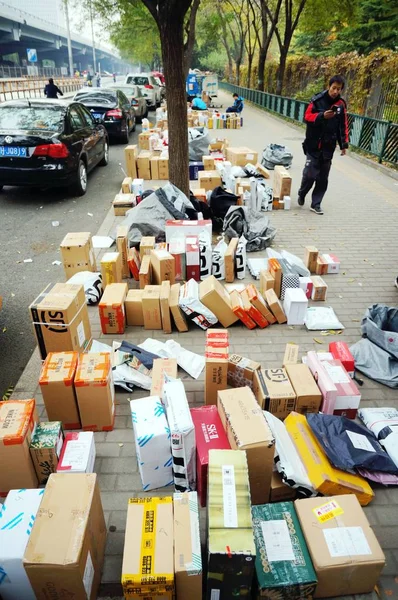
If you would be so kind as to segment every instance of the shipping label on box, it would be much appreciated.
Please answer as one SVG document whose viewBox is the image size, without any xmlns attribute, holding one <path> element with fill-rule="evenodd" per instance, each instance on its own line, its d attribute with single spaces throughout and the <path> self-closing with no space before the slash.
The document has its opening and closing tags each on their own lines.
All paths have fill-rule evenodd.
<svg viewBox="0 0 398 600">
<path fill-rule="evenodd" d="M 202 564 L 200 535 L 198 498 L 196 492 L 173 493 L 174 519 L 174 565 L 176 584 L 176 592 L 182 598 L 189 598 L 192 600 L 202 600 Z"/>
<path fill-rule="evenodd" d="M 65 440 L 57 469 L 57 473 L 93 473 L 96 453 L 94 439 L 94 432 L 68 432 L 65 436 Z"/>
<path fill-rule="evenodd" d="M 112 372 L 109 353 L 93 353 L 89 353 L 80 355 L 78 367 L 75 379 L 75 385 L 82 426 L 85 431 L 110 431 L 113 429 L 115 413 L 115 395 Z"/>
<path fill-rule="evenodd" d="M 246 386 L 253 387 L 253 379 L 255 371 L 261 368 L 261 364 L 236 354 L 232 354 L 229 356 L 228 369 L 228 385 L 237 388 Z"/>
<path fill-rule="evenodd" d="M 126 283 L 112 283 L 107 285 L 99 304 L 99 313 L 102 333 L 107 334 L 123 334 L 125 330 L 125 323 L 126 319 L 125 312 L 125 304 L 128 288 Z"/>
<path fill-rule="evenodd" d="M 284 368 L 277 368 L 275 369 L 268 369 L 256 371 L 253 382 L 253 391 L 259 404 L 263 410 L 267 410 L 272 414 L 281 419 L 286 418 L 289 413 L 295 409 L 296 395 Z"/>
<path fill-rule="evenodd" d="M 39 380 L 39 382 L 48 418 L 51 421 L 61 421 L 64 429 L 68 430 L 81 428 L 80 418 L 77 405 L 77 401 L 74 386 L 74 380 L 78 363 L 78 352 L 58 352 L 56 353 L 49 353 L 43 364 Z"/>
<path fill-rule="evenodd" d="M 71 232 L 66 235 L 60 245 L 60 249 L 65 273 L 67 280 L 76 273 L 83 271 L 90 271 L 95 272 L 97 269 L 92 242 L 91 233 L 87 232 Z"/>
<path fill-rule="evenodd" d="M 109 252 L 105 253 L 101 260 L 101 266 L 102 280 L 104 288 L 109 284 L 114 283 L 122 283 L 122 255 L 118 252 Z"/>
<path fill-rule="evenodd" d="M 53 422 L 42 422 L 38 424 L 32 437 L 30 445 L 30 452 L 37 476 L 40 485 L 46 483 L 51 473 L 55 473 L 57 469 L 58 463 L 63 445 L 64 441 L 64 437 L 61 420 Z"/>
</svg>

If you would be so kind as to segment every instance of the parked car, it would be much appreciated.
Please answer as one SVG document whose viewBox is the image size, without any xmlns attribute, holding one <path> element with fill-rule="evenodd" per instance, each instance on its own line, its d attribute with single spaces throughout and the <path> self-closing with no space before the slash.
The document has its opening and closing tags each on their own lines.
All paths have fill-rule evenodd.
<svg viewBox="0 0 398 600">
<path fill-rule="evenodd" d="M 108 87 L 106 89 L 118 90 L 122 91 L 125 95 L 130 101 L 131 105 L 134 109 L 136 116 L 137 122 L 141 122 L 144 117 L 145 119 L 148 115 L 148 107 L 146 99 L 142 93 L 139 86 L 129 85 L 124 84 L 120 85 L 115 84 L 114 86 Z"/>
<path fill-rule="evenodd" d="M 116 139 L 125 144 L 128 144 L 130 131 L 135 131 L 136 122 L 135 119 L 135 111 L 127 97 L 119 90 L 111 90 L 94 88 L 81 90 L 75 94 L 74 100 L 79 101 L 87 107 L 94 118 L 102 121 L 107 131 L 110 138 Z"/>
<path fill-rule="evenodd" d="M 160 88 L 161 95 L 161 99 L 165 98 L 166 96 L 166 89 L 165 84 L 163 84 L 161 79 L 159 77 L 155 76 L 154 77 Z"/>
<path fill-rule="evenodd" d="M 156 81 L 153 75 L 145 73 L 138 74 L 129 74 L 126 76 L 125 85 L 136 85 L 140 87 L 144 95 L 146 96 L 148 105 L 150 109 L 154 109 L 160 105 L 161 101 L 161 92 L 160 87 Z"/>
<path fill-rule="evenodd" d="M 97 165 L 106 166 L 109 159 L 109 139 L 104 125 L 94 118 L 83 104 L 68 100 L 20 99 L 7 101 L 0 105 L 0 190 L 4 186 L 57 187 L 71 186 L 74 193 L 80 196 L 85 194 L 87 187 L 87 173 Z"/>
</svg>

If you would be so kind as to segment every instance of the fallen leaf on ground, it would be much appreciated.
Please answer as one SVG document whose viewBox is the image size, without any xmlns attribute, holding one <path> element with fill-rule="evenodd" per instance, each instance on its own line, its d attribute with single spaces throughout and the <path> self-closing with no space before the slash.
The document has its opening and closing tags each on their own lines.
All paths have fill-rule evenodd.
<svg viewBox="0 0 398 600">
<path fill-rule="evenodd" d="M 316 338 L 313 338 L 314 341 L 319 344 L 323 344 L 323 341 L 320 340 Z"/>
</svg>

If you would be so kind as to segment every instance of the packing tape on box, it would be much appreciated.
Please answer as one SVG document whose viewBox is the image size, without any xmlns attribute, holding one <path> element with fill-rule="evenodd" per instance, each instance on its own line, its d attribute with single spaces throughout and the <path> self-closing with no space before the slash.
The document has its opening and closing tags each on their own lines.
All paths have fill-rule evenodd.
<svg viewBox="0 0 398 600">
<path fill-rule="evenodd" d="M 77 318 L 82 310 L 87 306 L 85 302 L 84 302 L 76 314 L 69 323 L 64 323 L 66 322 L 59 323 L 51 321 L 50 323 L 43 322 L 37 321 L 33 321 L 32 324 L 35 325 L 43 326 L 48 328 L 51 327 L 61 327 L 65 328 L 70 327 Z M 38 306 L 37 305 L 29 307 L 32 309 L 38 310 Z M 48 309 L 45 310 L 41 309 L 42 314 L 43 312 L 48 312 Z M 60 297 L 64 297 L 63 296 L 59 294 L 53 294 L 55 295 L 59 295 Z M 69 298 L 69 294 L 65 294 L 68 296 Z M 75 296 L 74 294 L 73 298 L 74 300 Z"/>
<path fill-rule="evenodd" d="M 77 367 L 77 356 L 78 356 L 76 352 L 63 352 L 63 354 L 69 354 L 73 355 L 73 358 L 64 362 L 64 368 L 68 369 L 68 373 L 62 380 L 67 387 L 72 386 L 73 382 L 73 374 Z M 49 381 L 49 372 L 58 370 L 59 366 L 58 362 L 53 362 L 49 361 L 48 364 L 44 363 L 40 377 L 39 382 L 40 385 L 48 385 Z"/>
</svg>

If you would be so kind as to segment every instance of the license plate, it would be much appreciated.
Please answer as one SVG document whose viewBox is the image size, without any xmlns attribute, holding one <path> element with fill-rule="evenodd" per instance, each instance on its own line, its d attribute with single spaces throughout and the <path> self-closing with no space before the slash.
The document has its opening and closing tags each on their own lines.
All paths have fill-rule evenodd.
<svg viewBox="0 0 398 600">
<path fill-rule="evenodd" d="M 101 119 L 102 120 L 104 115 L 100 113 L 92 113 L 92 116 L 97 119 Z"/>
<path fill-rule="evenodd" d="M 27 148 L 23 147 L 1 146 L 0 147 L 0 157 L 28 157 Z"/>
</svg>

